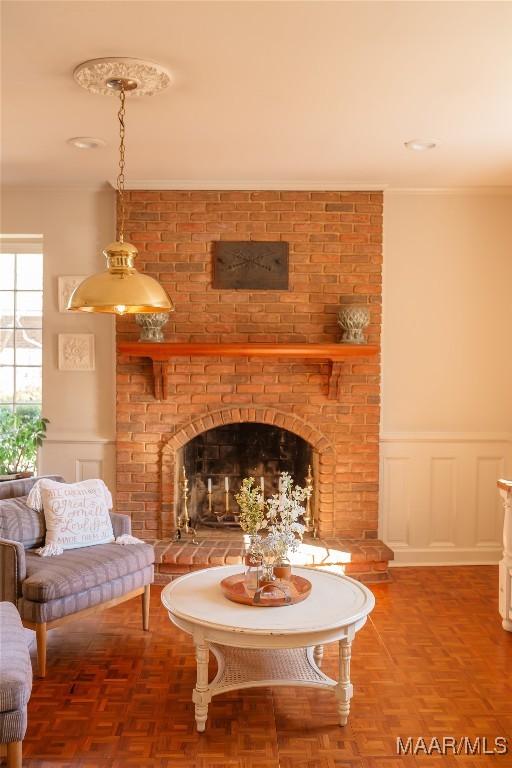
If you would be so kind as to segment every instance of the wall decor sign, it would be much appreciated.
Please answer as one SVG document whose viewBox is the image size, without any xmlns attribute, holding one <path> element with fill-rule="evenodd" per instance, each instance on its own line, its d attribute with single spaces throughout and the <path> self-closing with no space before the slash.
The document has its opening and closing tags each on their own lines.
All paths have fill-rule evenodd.
<svg viewBox="0 0 512 768">
<path fill-rule="evenodd" d="M 70 371 L 93 371 L 95 368 L 94 334 L 58 334 L 58 362 L 59 370 Z"/>
<path fill-rule="evenodd" d="M 69 299 L 74 290 L 86 277 L 85 275 L 81 276 L 58 276 L 58 298 L 59 312 L 66 313 Z"/>
<path fill-rule="evenodd" d="M 213 246 L 213 288 L 222 289 L 268 290 L 287 290 L 289 283 L 288 256 L 289 246 L 288 242 L 224 241 L 214 241 Z"/>
</svg>

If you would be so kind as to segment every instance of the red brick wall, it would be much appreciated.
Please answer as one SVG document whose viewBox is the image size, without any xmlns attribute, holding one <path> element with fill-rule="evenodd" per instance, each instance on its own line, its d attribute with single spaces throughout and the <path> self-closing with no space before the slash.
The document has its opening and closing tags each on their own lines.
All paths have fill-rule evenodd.
<svg viewBox="0 0 512 768">
<path fill-rule="evenodd" d="M 134 191 L 127 193 L 126 239 L 139 248 L 138 268 L 159 279 L 177 306 L 165 330 L 167 340 L 200 341 L 333 342 L 341 337 L 335 318 L 341 302 L 369 303 L 371 313 L 368 341 L 380 345 L 382 240 L 382 194 L 372 192 Z M 212 425 L 239 420 L 258 420 L 279 424 L 309 438 L 316 451 L 317 508 L 322 533 L 358 537 L 376 536 L 378 496 L 378 443 L 380 392 L 379 358 L 344 364 L 339 402 L 327 399 L 328 363 L 299 360 L 228 359 L 180 359 L 170 367 L 168 401 L 154 401 L 149 360 L 118 356 L 117 369 L 117 495 L 119 509 L 131 512 L 134 532 L 145 536 L 168 535 L 172 529 L 176 450 L 192 435 Z M 211 242 L 218 240 L 284 240 L 290 243 L 290 286 L 288 291 L 219 291 L 211 288 Z M 117 327 L 119 340 L 137 339 L 139 331 L 132 318 L 120 318 Z"/>
</svg>

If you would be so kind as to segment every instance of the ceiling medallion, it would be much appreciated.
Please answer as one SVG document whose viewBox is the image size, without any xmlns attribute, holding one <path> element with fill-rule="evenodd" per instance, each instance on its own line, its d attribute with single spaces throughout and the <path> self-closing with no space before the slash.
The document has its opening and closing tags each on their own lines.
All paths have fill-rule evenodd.
<svg viewBox="0 0 512 768">
<path fill-rule="evenodd" d="M 93 93 L 101 95 L 116 93 L 116 83 L 123 81 L 125 85 L 125 90 L 136 96 L 153 95 L 167 88 L 171 82 L 170 72 L 165 67 L 150 61 L 126 57 L 106 57 L 89 60 L 78 65 L 73 72 L 74 79 L 80 86 Z"/>
</svg>

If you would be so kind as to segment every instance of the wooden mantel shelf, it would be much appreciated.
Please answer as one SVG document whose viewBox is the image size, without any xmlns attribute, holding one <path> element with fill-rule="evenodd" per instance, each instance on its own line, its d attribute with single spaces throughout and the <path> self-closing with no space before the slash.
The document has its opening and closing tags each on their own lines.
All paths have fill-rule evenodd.
<svg viewBox="0 0 512 768">
<path fill-rule="evenodd" d="M 338 392 L 338 385 L 342 363 L 357 358 L 368 358 L 378 354 L 378 346 L 366 344 L 322 343 L 213 343 L 188 342 L 120 342 L 119 351 L 125 355 L 135 357 L 146 357 L 151 359 L 153 364 L 154 392 L 156 400 L 167 399 L 168 390 L 167 383 L 168 364 L 177 357 L 265 357 L 280 358 L 287 357 L 309 359 L 327 359 L 330 364 L 329 389 L 329 399 L 336 399 Z"/>
</svg>

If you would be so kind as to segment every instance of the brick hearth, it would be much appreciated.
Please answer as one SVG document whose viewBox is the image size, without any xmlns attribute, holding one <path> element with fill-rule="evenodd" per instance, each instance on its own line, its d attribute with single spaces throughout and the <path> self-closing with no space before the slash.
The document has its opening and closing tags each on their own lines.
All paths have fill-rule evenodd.
<svg viewBox="0 0 512 768">
<path fill-rule="evenodd" d="M 346 574 L 367 583 L 389 579 L 388 562 L 393 559 L 393 552 L 378 539 L 362 541 L 332 538 L 316 539 L 306 537 L 299 551 L 292 556 L 292 564 L 313 567 L 338 568 Z M 245 551 L 243 536 L 238 532 L 200 531 L 195 538 L 196 546 L 187 537 L 179 541 L 161 540 L 155 542 L 157 582 L 165 583 L 182 574 L 205 567 L 224 565 L 242 564 Z"/>
<path fill-rule="evenodd" d="M 172 296 L 176 309 L 164 331 L 167 341 L 200 343 L 337 343 L 341 337 L 336 317 L 341 303 L 364 303 L 369 307 L 371 319 L 366 338 L 378 351 L 370 359 L 342 361 L 337 400 L 329 398 L 330 364 L 325 360 L 285 358 L 177 357 L 167 367 L 168 399 L 154 399 L 152 360 L 117 353 L 117 497 L 119 507 L 131 514 L 134 533 L 148 540 L 162 539 L 160 573 L 171 573 L 171 569 L 192 567 L 184 560 L 194 558 L 193 566 L 211 564 L 210 560 L 240 557 L 240 544 L 222 534 L 213 539 L 207 536 L 195 553 L 168 542 L 176 527 L 177 478 L 183 446 L 200 432 L 225 424 L 249 421 L 278 426 L 304 438 L 312 447 L 315 479 L 315 511 L 325 557 L 331 558 L 335 549 L 352 553 L 347 572 L 363 568 L 379 573 L 391 555 L 378 540 L 378 441 L 380 406 L 380 342 L 382 242 L 382 194 L 373 192 L 201 191 L 140 191 L 128 192 L 126 237 L 139 248 L 138 268 L 156 277 Z M 217 240 L 281 240 L 289 243 L 289 290 L 220 290 L 212 288 L 212 243 Z M 131 317 L 117 320 L 119 342 L 135 341 L 140 331 Z"/>
</svg>

